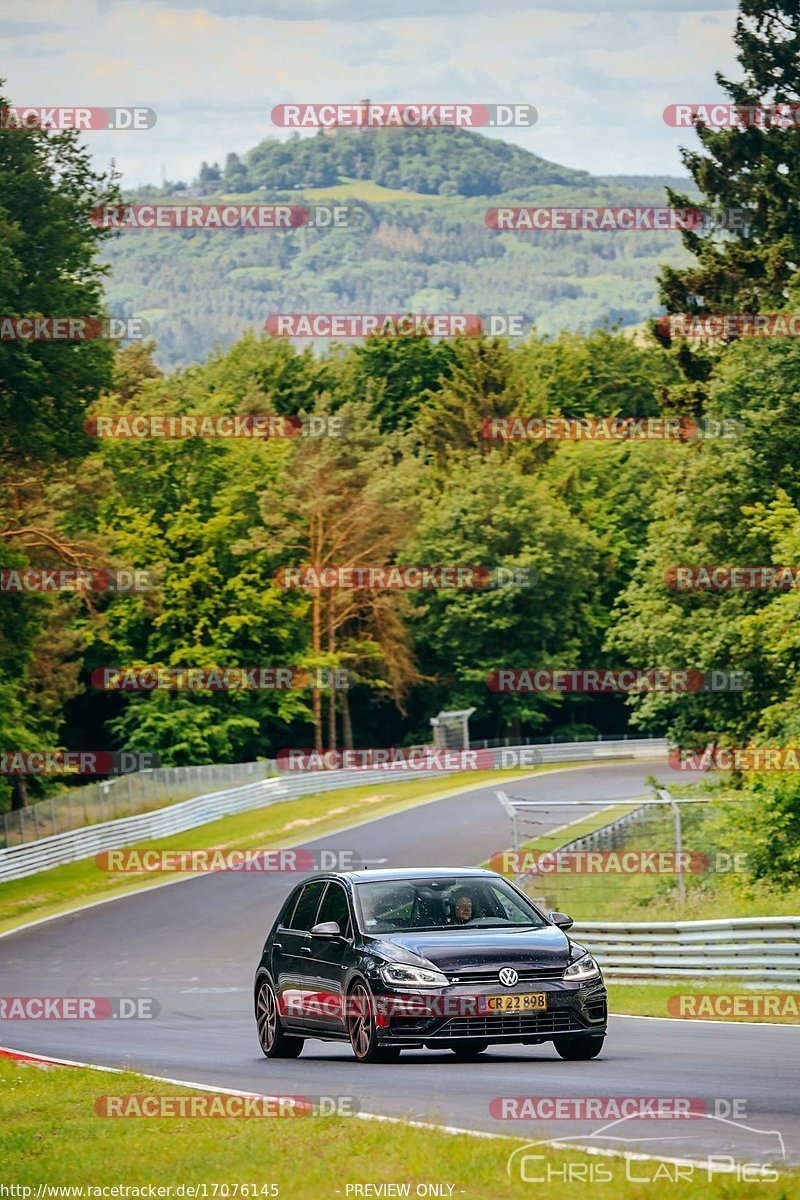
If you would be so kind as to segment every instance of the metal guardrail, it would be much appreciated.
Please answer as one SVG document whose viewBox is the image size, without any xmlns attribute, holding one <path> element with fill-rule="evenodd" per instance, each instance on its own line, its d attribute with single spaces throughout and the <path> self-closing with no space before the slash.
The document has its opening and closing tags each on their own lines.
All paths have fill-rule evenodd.
<svg viewBox="0 0 800 1200">
<path fill-rule="evenodd" d="M 293 776 L 284 775 L 201 796 L 149 812 L 87 826 L 20 845 L 0 849 L 0 883 L 94 855 L 103 851 L 184 832 L 228 815 L 293 799 L 305 795 L 378 783 L 384 784 L 406 782 L 420 773 L 410 770 L 352 770 L 312 771 Z M 667 744 L 663 739 L 642 739 L 636 742 L 573 743 L 520 747 L 516 749 L 525 751 L 522 767 L 543 762 L 574 761 L 666 754 Z M 513 747 L 491 750 L 493 764 L 500 769 Z M 426 776 L 446 778 L 450 771 L 425 771 Z"/>
<path fill-rule="evenodd" d="M 579 744 L 590 742 L 615 742 L 623 740 L 641 741 L 641 735 L 633 734 L 597 734 L 593 737 L 579 736 L 574 736 L 565 733 L 549 735 L 545 740 L 538 740 L 534 737 L 528 737 L 514 740 L 512 736 L 490 739 L 478 739 L 470 741 L 470 749 L 488 749 L 534 745 L 538 746 L 552 744 L 562 745 Z"/>
<path fill-rule="evenodd" d="M 0 850 L 0 883 L 128 845 L 178 834 L 230 815 L 291 800 L 305 795 L 376 783 L 399 782 L 382 770 L 350 770 L 332 772 L 309 772 L 293 777 L 274 778 L 198 797 L 153 811 L 109 822 L 100 823 L 26 844 Z"/>
<path fill-rule="evenodd" d="M 608 979 L 635 981 L 659 981 L 696 978 L 741 980 L 747 983 L 786 987 L 800 984 L 800 916 L 717 919 L 703 921 L 649 922 L 606 922 L 576 921 L 572 933 L 593 953 Z M 601 826 L 558 847 L 561 852 L 617 847 L 631 825 L 640 822 L 650 810 L 651 802 L 644 797 L 638 799 L 640 806 Z M 527 871 L 516 879 L 534 882 L 535 872 Z"/>
<path fill-rule="evenodd" d="M 256 780 L 281 775 L 275 760 L 263 759 L 251 762 L 148 769 L 124 774 L 77 788 L 72 788 L 17 810 L 0 813 L 0 849 L 32 841 L 92 824 L 130 816 L 195 797 L 212 791 L 243 786 Z M 532 763 L 548 761 L 553 749 L 550 742 L 532 743 L 529 738 L 524 745 L 513 745 L 508 738 L 497 742 L 497 748 L 510 760 L 524 756 Z M 556 762 L 563 746 L 570 746 L 574 753 L 571 757 L 586 756 L 586 750 L 593 742 L 571 743 L 565 740 L 555 745 Z M 634 744 L 649 740 L 626 736 L 604 740 L 601 734 L 597 741 L 605 753 L 607 746 L 629 741 Z M 480 750 L 480 743 L 471 743 L 471 750 Z"/>
<path fill-rule="evenodd" d="M 755 983 L 788 986 L 800 984 L 800 915 L 769 918 L 761 917 L 669 922 L 576 922 L 572 932 L 594 954 L 606 977 L 614 979 L 729 978 Z"/>
<path fill-rule="evenodd" d="M 257 760 L 251 762 L 149 769 L 123 774 L 83 786 L 69 789 L 20 809 L 0 814 L 0 848 L 17 845 L 100 822 L 105 822 L 161 807 L 166 803 L 176 803 L 215 790 L 238 787 L 279 773 L 273 761 Z"/>
</svg>

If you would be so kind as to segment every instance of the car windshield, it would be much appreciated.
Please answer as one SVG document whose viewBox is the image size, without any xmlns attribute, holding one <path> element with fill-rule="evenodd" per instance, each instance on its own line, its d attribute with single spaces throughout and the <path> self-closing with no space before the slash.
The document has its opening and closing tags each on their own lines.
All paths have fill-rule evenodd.
<svg viewBox="0 0 800 1200">
<path fill-rule="evenodd" d="M 432 877 L 410 880 L 390 880 L 359 883 L 355 889 L 363 929 L 371 934 L 409 930 L 468 929 L 542 926 L 546 923 L 542 916 L 502 879 Z"/>
</svg>

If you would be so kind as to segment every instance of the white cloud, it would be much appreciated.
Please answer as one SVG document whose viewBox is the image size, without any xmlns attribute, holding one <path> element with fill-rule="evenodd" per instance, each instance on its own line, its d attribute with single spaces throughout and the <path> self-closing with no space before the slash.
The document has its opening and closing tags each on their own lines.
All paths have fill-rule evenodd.
<svg viewBox="0 0 800 1200">
<path fill-rule="evenodd" d="M 530 102 L 540 111 L 537 127 L 504 135 L 542 156 L 599 173 L 676 173 L 682 170 L 677 147 L 692 141 L 693 134 L 665 127 L 660 115 L 668 103 L 718 99 L 715 70 L 736 75 L 731 37 L 736 9 L 725 0 L 561 0 L 558 11 L 532 0 L 506 0 L 490 10 L 477 0 L 403 0 L 402 4 L 340 0 L 158 0 L 134 5 L 123 0 L 75 5 L 64 0 L 30 0 L 25 19 L 12 31 L 17 53 L 8 72 L 7 92 L 15 102 L 30 104 L 146 105 L 156 110 L 159 120 L 152 131 L 87 134 L 100 166 L 114 156 L 127 184 L 160 181 L 162 165 L 171 179 L 192 177 L 202 159 L 221 161 L 229 150 L 244 152 L 265 136 L 286 136 L 271 126 L 268 113 L 277 102 L 354 100 L 362 96 L 391 101 Z"/>
</svg>

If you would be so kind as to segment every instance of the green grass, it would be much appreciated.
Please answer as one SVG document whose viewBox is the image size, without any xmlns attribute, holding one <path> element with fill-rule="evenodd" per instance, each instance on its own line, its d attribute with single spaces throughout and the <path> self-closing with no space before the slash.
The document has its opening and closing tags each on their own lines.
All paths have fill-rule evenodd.
<svg viewBox="0 0 800 1200">
<path fill-rule="evenodd" d="M 567 912 L 577 920 L 638 921 L 710 920 L 718 917 L 787 916 L 800 913 L 800 888 L 779 889 L 764 882 L 747 881 L 739 872 L 708 872 L 684 875 L 685 901 L 681 904 L 675 874 L 556 873 L 538 876 L 527 885 L 531 894 L 544 895 L 550 908 Z M 671 814 L 661 808 L 651 810 L 644 823 L 633 827 L 624 840 L 624 850 L 674 850 L 674 831 Z M 707 820 L 708 813 L 695 806 L 683 810 L 683 848 L 685 852 L 705 854 L 713 865 L 716 848 L 713 820 Z M 553 835 L 531 842 L 529 848 L 540 851 L 552 850 L 631 809 L 630 805 L 590 818 L 585 827 L 576 825 L 553 839 Z"/>
<path fill-rule="evenodd" d="M 609 805 L 604 809 L 580 818 L 560 828 L 521 843 L 519 854 L 538 855 L 551 852 L 612 822 L 630 811 L 631 805 Z M 525 886 L 525 890 L 534 891 L 543 884 L 544 875 Z M 519 872 L 512 871 L 501 873 L 513 876 Z M 481 865 L 488 866 L 489 860 Z"/>
<path fill-rule="evenodd" d="M 570 764 L 557 764 L 536 768 L 460 772 L 444 779 L 415 779 L 407 783 L 368 786 L 325 792 L 223 818 L 179 835 L 137 844 L 139 848 L 164 850 L 277 848 L 293 845 L 358 821 L 364 821 L 470 787 L 483 786 L 559 768 Z M 83 901 L 94 901 L 148 887 L 174 877 L 163 873 L 146 873 L 136 876 L 109 873 L 99 869 L 92 857 L 0 885 L 0 933 L 31 919 L 55 915 Z M 498 803 L 498 817 L 502 822 L 502 813 Z"/>
<path fill-rule="evenodd" d="M 344 177 L 342 183 L 328 186 L 303 188 L 292 192 L 298 204 L 303 202 L 354 201 L 361 200 L 376 203 L 383 203 L 403 201 L 424 202 L 435 202 L 453 198 L 385 187 L 370 180 L 362 180 Z M 232 193 L 221 196 L 222 200 L 227 203 L 255 203 L 262 204 L 266 202 L 262 194 L 249 193 L 241 194 Z"/>
<path fill-rule="evenodd" d="M 784 990 L 752 985 L 746 987 L 742 980 L 677 979 L 667 983 L 635 983 L 629 984 L 606 981 L 609 998 L 609 1012 L 614 1013 L 659 1017 L 675 1017 L 677 1013 L 669 1008 L 669 997 L 680 995 L 741 996 L 751 1001 L 757 997 L 769 997 L 772 1003 L 775 999 L 786 1006 L 785 1012 L 752 1015 L 748 1013 L 716 1015 L 697 1010 L 703 1019 L 726 1021 L 750 1021 L 787 1024 L 800 1024 L 800 992 L 791 993 Z"/>
<path fill-rule="evenodd" d="M 96 1114 L 95 1103 L 99 1096 L 142 1095 L 200 1095 L 187 1089 L 129 1074 L 114 1074 L 74 1068 L 41 1068 L 0 1058 L 0 1093 L 3 1097 L 0 1148 L 4 1183 L 35 1189 L 39 1184 L 135 1187 L 206 1184 L 208 1200 L 214 1200 L 214 1185 L 230 1185 L 258 1185 L 253 1195 L 270 1195 L 270 1183 L 285 1200 L 322 1200 L 338 1193 L 345 1200 L 347 1184 L 408 1183 L 413 1197 L 417 1183 L 451 1184 L 453 1200 L 509 1200 L 547 1195 L 548 1200 L 570 1200 L 587 1187 L 557 1177 L 543 1190 L 507 1177 L 506 1168 L 510 1152 L 525 1143 L 520 1139 L 485 1139 L 345 1117 L 316 1117 L 285 1119 L 220 1117 L 115 1119 Z M 636 1176 L 661 1174 L 655 1183 L 629 1183 L 623 1159 L 589 1157 L 578 1152 L 536 1147 L 547 1161 L 535 1164 L 540 1172 L 577 1164 L 611 1173 L 613 1200 L 674 1200 L 676 1192 L 666 1164 L 636 1163 Z M 733 1175 L 708 1176 L 698 1167 L 690 1193 L 699 1200 L 737 1200 L 745 1193 Z M 786 1172 L 779 1181 L 746 1185 L 747 1200 L 788 1200 L 800 1185 L 798 1172 Z M 527 1142 L 564 1133 L 532 1124 Z M 357 1094 L 359 1077 L 370 1068 L 353 1067 L 353 1094 Z M 264 1062 L 264 1091 L 269 1091 L 269 1066 Z"/>
<path fill-rule="evenodd" d="M 524 883 L 525 890 L 549 908 L 567 912 L 576 920 L 684 920 L 726 917 L 795 915 L 800 909 L 800 893 L 797 889 L 777 893 L 766 885 L 745 885 L 738 877 L 712 874 L 699 877 L 686 876 L 687 892 L 685 907 L 679 909 L 674 876 L 640 875 L 535 876 Z M 679 1015 L 669 1009 L 669 996 L 683 994 L 763 996 L 786 999 L 786 990 L 744 984 L 741 980 L 700 979 L 690 977 L 663 983 L 631 983 L 607 982 L 610 1012 L 662 1017 Z M 584 818 L 559 831 L 526 842 L 520 849 L 538 854 L 552 851 L 612 821 L 632 808 L 623 804 Z M 670 849 L 674 829 L 665 814 L 651 819 L 651 833 L 634 834 L 626 839 L 625 849 Z M 789 1011 L 779 1013 L 718 1015 L 700 1012 L 704 1019 L 800 1024 L 800 1015 L 789 1000 Z M 685 849 L 707 851 L 703 822 L 686 822 Z"/>
</svg>

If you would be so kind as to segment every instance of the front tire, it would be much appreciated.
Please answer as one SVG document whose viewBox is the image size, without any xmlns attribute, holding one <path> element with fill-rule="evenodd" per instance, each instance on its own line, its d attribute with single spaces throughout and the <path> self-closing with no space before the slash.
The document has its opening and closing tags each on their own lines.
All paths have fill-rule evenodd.
<svg viewBox="0 0 800 1200">
<path fill-rule="evenodd" d="M 488 1048 L 489 1042 L 476 1039 L 452 1044 L 450 1048 L 457 1059 L 466 1061 L 474 1059 Z"/>
<path fill-rule="evenodd" d="M 269 1058 L 297 1058 L 302 1050 L 305 1039 L 286 1035 L 280 1020 L 276 995 L 270 983 L 266 980 L 262 980 L 257 993 L 255 1003 L 256 1019 L 259 1041 L 263 1054 Z"/>
<path fill-rule="evenodd" d="M 554 1039 L 555 1049 L 562 1059 L 573 1061 L 585 1061 L 597 1057 L 602 1050 L 606 1035 L 585 1035 L 567 1036 Z"/>
<path fill-rule="evenodd" d="M 348 995 L 348 1006 L 347 1029 L 352 1051 L 358 1062 L 367 1063 L 392 1060 L 399 1057 L 399 1049 L 388 1047 L 384 1049 L 378 1043 L 374 1011 L 373 997 L 366 984 L 359 980 L 353 986 Z"/>
</svg>

